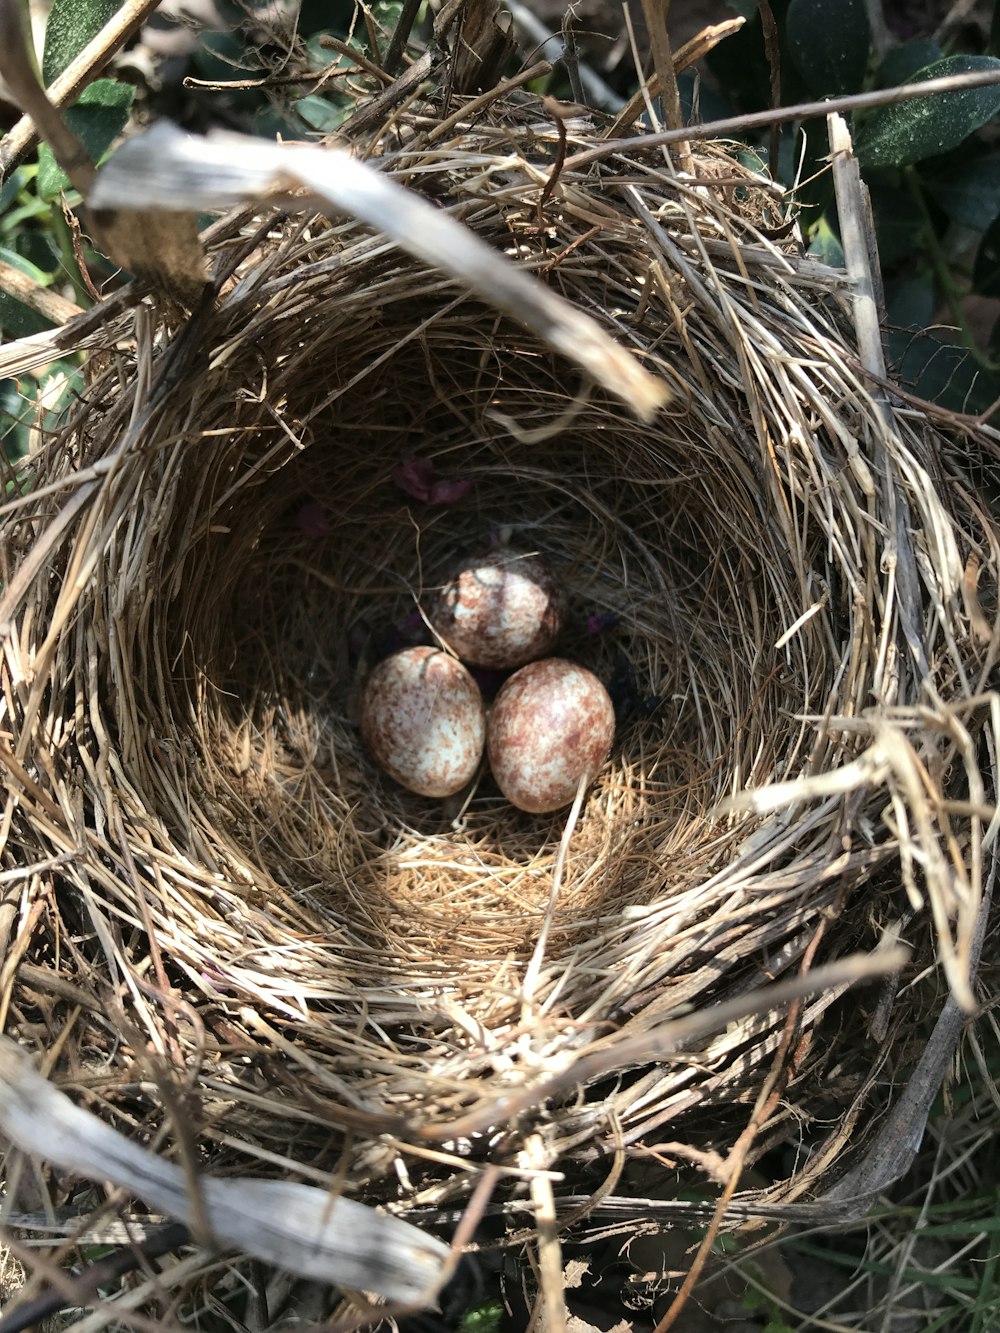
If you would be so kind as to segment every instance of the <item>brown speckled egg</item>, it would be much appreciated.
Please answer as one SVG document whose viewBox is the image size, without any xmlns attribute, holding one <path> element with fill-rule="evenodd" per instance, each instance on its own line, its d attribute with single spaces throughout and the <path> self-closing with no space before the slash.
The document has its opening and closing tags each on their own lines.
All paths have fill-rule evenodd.
<svg viewBox="0 0 1000 1333">
<path fill-rule="evenodd" d="M 581 777 L 594 778 L 608 757 L 615 730 L 615 716 L 611 699 L 601 681 L 589 671 L 565 659 L 550 658 L 525 665 L 501 687 L 490 714 L 487 731 L 487 751 L 494 778 L 505 797 L 522 810 L 534 813 L 554 811 L 573 802 Z"/>
<path fill-rule="evenodd" d="M 403 650 L 381 661 L 368 676 L 361 699 L 361 733 L 377 764 L 403 787 L 422 796 L 443 797 L 459 791 L 475 774 L 484 746 L 485 716 L 481 692 L 467 670 L 455 658 L 437 648 L 422 646 Z"/>
<path fill-rule="evenodd" d="M 500 551 L 463 563 L 432 603 L 428 619 L 441 638 L 462 660 L 483 667 L 507 669 L 520 666 L 551 651 L 561 629 L 565 611 L 565 595 L 547 565 L 541 558 Z"/>
</svg>

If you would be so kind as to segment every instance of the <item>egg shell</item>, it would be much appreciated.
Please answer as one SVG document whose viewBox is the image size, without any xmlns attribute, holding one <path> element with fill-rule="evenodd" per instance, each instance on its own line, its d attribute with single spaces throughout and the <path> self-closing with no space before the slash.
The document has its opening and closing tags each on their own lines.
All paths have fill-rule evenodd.
<svg viewBox="0 0 1000 1333">
<path fill-rule="evenodd" d="M 572 803 L 582 776 L 592 781 L 608 757 L 615 731 L 615 712 L 609 694 L 598 678 L 585 668 L 564 659 L 550 658 L 525 665 L 501 687 L 488 718 L 487 751 L 493 775 L 503 795 L 518 808 L 533 813 L 551 812 Z"/>
<path fill-rule="evenodd" d="M 481 692 L 467 670 L 452 656 L 435 647 L 421 646 L 406 649 L 383 660 L 371 671 L 362 693 L 360 722 L 363 739 L 377 764 L 403 787 L 421 796 L 444 797 L 459 791 L 474 776 L 483 751 L 485 732 L 485 712 Z"/>
<path fill-rule="evenodd" d="M 510 669 L 549 654 L 561 630 L 565 613 L 565 594 L 544 560 L 503 550 L 466 562 L 459 566 L 431 604 L 429 621 L 446 644 L 463 660 L 480 667 Z"/>
</svg>

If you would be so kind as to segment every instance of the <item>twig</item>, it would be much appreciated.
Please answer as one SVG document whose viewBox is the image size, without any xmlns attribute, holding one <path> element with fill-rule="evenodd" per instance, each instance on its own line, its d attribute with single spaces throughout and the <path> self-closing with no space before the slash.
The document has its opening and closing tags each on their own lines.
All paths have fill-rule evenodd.
<svg viewBox="0 0 1000 1333">
<path fill-rule="evenodd" d="M 68 1306 L 86 1306 L 106 1287 L 153 1260 L 190 1243 L 191 1236 L 187 1227 L 180 1223 L 168 1223 L 142 1240 L 115 1251 L 98 1261 L 88 1265 L 75 1275 L 68 1275 L 58 1290 L 52 1288 L 0 1317 L 0 1333 L 20 1333 L 53 1317 Z"/>
<path fill-rule="evenodd" d="M 83 313 L 81 308 L 57 293 L 42 286 L 27 274 L 0 259 L 0 290 L 27 306 L 56 325 L 63 325 L 69 320 Z"/>
<path fill-rule="evenodd" d="M 867 372 L 884 381 L 886 372 L 874 278 L 877 266 L 873 264 L 866 220 L 867 191 L 862 181 L 846 121 L 838 113 L 828 115 L 828 129 L 834 180 L 846 267 L 853 289 L 852 311 L 861 362 Z M 887 406 L 887 397 L 882 393 L 881 400 Z"/>
<path fill-rule="evenodd" d="M 387 86 L 391 85 L 393 80 L 377 62 L 368 58 L 354 47 L 330 34 L 323 33 L 318 37 L 318 44 L 325 50 L 330 50 L 342 56 L 350 58 L 361 69 Z"/>
<path fill-rule="evenodd" d="M 772 109 L 779 107 L 781 100 L 781 68 L 780 39 L 777 24 L 769 0 L 757 0 L 757 5 L 760 16 L 769 71 L 770 85 L 770 101 Z M 771 125 L 769 152 L 769 162 L 771 174 L 776 174 L 780 137 L 780 128 L 777 122 Z"/>
<path fill-rule="evenodd" d="M 674 61 L 667 29 L 667 19 L 669 11 L 669 0 L 642 0 L 643 12 L 652 47 L 655 70 L 659 79 L 661 101 L 668 127 L 677 130 L 684 127 Z M 677 141 L 677 161 L 682 171 L 690 172 L 692 168 L 689 143 L 685 138 Z"/>
<path fill-rule="evenodd" d="M 209 1235 L 195 1235 L 199 1243 L 237 1249 L 302 1276 L 375 1292 L 389 1299 L 415 1303 L 433 1298 L 449 1247 L 406 1222 L 320 1188 L 292 1181 L 200 1175 L 197 1182 Z M 0 1130 L 16 1147 L 75 1174 L 120 1185 L 195 1232 L 199 1218 L 182 1168 L 130 1140 L 73 1102 L 35 1069 L 26 1053 L 7 1037 L 0 1037 Z"/>
<path fill-rule="evenodd" d="M 104 27 L 53 82 L 47 91 L 49 100 L 60 108 L 72 102 L 158 7 L 159 0 L 125 0 L 121 7 Z M 0 143 L 0 183 L 21 162 L 37 140 L 39 130 L 30 114 L 24 114 Z M 17 0 L 4 0 L 4 9 L 9 4 Z"/>
<path fill-rule="evenodd" d="M 467 1137 L 502 1123 L 543 1102 L 620 1069 L 665 1059 L 692 1041 L 753 1016 L 809 996 L 881 977 L 903 966 L 908 956 L 907 950 L 893 946 L 866 955 L 854 954 L 819 968 L 812 972 L 665 1023 L 633 1037 L 619 1039 L 582 1057 L 565 1070 L 511 1092 L 448 1123 L 413 1127 L 420 1141 L 437 1141 Z"/>
<path fill-rule="evenodd" d="M 405 0 L 395 27 L 385 56 L 384 67 L 387 74 L 394 75 L 401 62 L 405 46 L 422 4 L 424 0 Z"/>
<path fill-rule="evenodd" d="M 541 1168 L 531 1179 L 530 1191 L 535 1214 L 539 1272 L 545 1333 L 566 1333 L 567 1318 L 558 1225 L 551 1179 L 543 1171 L 550 1163 L 541 1134 L 534 1134 L 529 1137 L 521 1157 L 528 1168 Z"/>
<path fill-rule="evenodd" d="M 846 122 L 836 112 L 827 117 L 836 194 L 846 265 L 853 287 L 853 315 L 860 359 L 867 373 L 884 380 L 886 371 L 875 277 L 880 271 L 867 188 L 863 183 Z M 920 673 L 928 672 L 921 621 L 922 591 L 910 537 L 911 526 L 909 505 L 895 477 L 892 461 L 885 450 L 876 461 L 880 470 L 885 508 L 893 518 L 887 552 L 896 565 L 898 619 Z M 872 394 L 889 431 L 895 430 L 894 414 L 888 393 L 878 388 Z"/>
<path fill-rule="evenodd" d="M 569 81 L 573 99 L 582 105 L 586 100 L 586 95 L 581 75 L 579 53 L 572 24 L 575 14 L 571 4 L 564 13 L 562 21 L 561 31 L 564 47 L 562 59 Z"/>
<path fill-rule="evenodd" d="M 570 157 L 566 164 L 567 169 L 574 170 L 619 153 L 637 153 L 688 140 L 716 139 L 780 123 L 825 116 L 831 113 L 868 109 L 941 94 L 1000 84 L 1000 71 L 991 69 L 949 76 L 840 98 L 815 101 L 722 119 L 700 125 L 607 141 Z"/>
<path fill-rule="evenodd" d="M 567 152 L 567 135 L 565 123 L 565 113 L 561 105 L 555 98 L 547 96 L 543 99 L 543 104 L 553 117 L 556 125 L 559 138 L 556 156 L 543 189 L 540 195 L 537 207 L 537 224 L 540 232 L 543 228 L 543 216 L 545 205 L 551 197 L 559 178 Z"/>
<path fill-rule="evenodd" d="M 518 32 L 535 44 L 540 54 L 553 65 L 565 58 L 565 44 L 564 37 L 552 31 L 520 0 L 506 0 L 505 7 L 509 11 Z M 590 104 L 599 109 L 618 112 L 625 102 L 586 62 L 578 62 L 578 72 L 583 91 Z"/>
<path fill-rule="evenodd" d="M 391 84 L 352 114 L 340 127 L 340 134 L 347 139 L 361 134 L 381 124 L 388 113 L 393 111 L 419 88 L 420 84 L 428 77 L 432 68 L 432 57 L 430 52 L 426 52 Z"/>
<path fill-rule="evenodd" d="M 72 185 L 82 193 L 86 193 L 95 178 L 95 168 L 83 144 L 67 126 L 41 86 L 18 0 L 0 0 L 0 71 L 6 79 L 18 103 L 25 108 L 31 133 L 27 142 L 31 141 L 36 127 L 48 142 L 59 164 L 69 177 Z M 7 138 L 0 145 L 0 173 L 4 170 Z"/>
<path fill-rule="evenodd" d="M 722 40 L 738 31 L 746 22 L 745 17 L 738 17 L 705 28 L 684 44 L 673 54 L 674 74 L 679 74 L 706 55 Z M 654 72 L 647 78 L 645 90 L 641 88 L 624 104 L 615 120 L 609 127 L 606 133 L 608 139 L 619 137 L 632 124 L 644 109 L 646 91 L 651 98 L 660 94 L 659 76 Z"/>
</svg>

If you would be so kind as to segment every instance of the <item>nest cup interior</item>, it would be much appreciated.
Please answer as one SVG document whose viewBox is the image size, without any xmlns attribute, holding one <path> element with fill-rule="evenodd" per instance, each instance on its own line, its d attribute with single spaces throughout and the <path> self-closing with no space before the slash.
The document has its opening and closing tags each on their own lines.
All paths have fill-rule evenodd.
<svg viewBox="0 0 1000 1333">
<path fill-rule="evenodd" d="M 612 755 L 588 795 L 572 838 L 536 1001 L 553 1002 L 574 1018 L 586 1013 L 599 975 L 628 936 L 627 910 L 682 898 L 722 863 L 728 841 L 712 807 L 760 773 L 779 774 L 803 746 L 799 715 L 823 674 L 824 637 L 811 647 L 807 680 L 795 655 L 774 649 L 800 590 L 786 587 L 788 556 L 775 548 L 753 477 L 684 405 L 650 431 L 607 402 L 583 403 L 564 427 L 566 371 L 513 328 L 491 329 L 476 347 L 469 321 L 438 313 L 431 293 L 422 309 L 385 307 L 368 338 L 316 337 L 311 353 L 354 386 L 328 406 L 329 377 L 292 384 L 259 424 L 217 439 L 210 445 L 231 485 L 210 507 L 181 561 L 162 578 L 183 590 L 166 611 L 164 641 L 183 664 L 161 705 L 174 727 L 197 707 L 203 771 L 224 832 L 254 867 L 253 889 L 278 884 L 315 929 L 377 953 L 384 977 L 424 998 L 429 987 L 442 987 L 482 1023 L 508 1022 L 520 1009 L 522 978 L 546 913 L 567 812 L 527 816 L 507 803 L 485 773 L 471 792 L 443 802 L 414 796 L 380 773 L 365 750 L 356 724 L 359 686 L 373 659 L 405 643 L 430 641 L 421 613 L 457 559 L 481 554 L 500 541 L 544 557 L 568 592 L 571 612 L 557 651 L 591 668 L 611 687 L 619 720 Z M 453 503 L 427 503 L 407 495 L 398 482 L 400 464 L 413 455 L 431 462 L 438 478 L 472 483 Z M 176 524 L 207 507 L 203 483 L 197 476 L 177 487 Z M 173 566 L 181 546 L 173 523 L 162 532 L 162 558 Z M 421 341 L 382 355 L 426 318 L 431 321 Z M 546 439 L 518 443 L 516 433 L 553 423 Z M 191 474 L 199 472 L 203 445 L 189 451 Z M 686 966 L 705 961 L 687 942 Z"/>
<path fill-rule="evenodd" d="M 674 402 L 645 426 L 524 331 L 353 223 L 280 222 L 210 311 L 190 325 L 183 380 L 171 380 L 171 341 L 146 312 L 108 332 L 109 364 L 66 429 L 37 459 L 37 512 L 17 511 L 10 529 L 29 551 L 36 530 L 58 519 L 67 469 L 96 467 L 96 497 L 54 529 L 62 579 L 37 578 L 23 636 L 55 626 L 36 659 L 47 674 L 18 725 L 60 740 L 59 758 L 85 807 L 84 851 L 59 864 L 61 927 L 94 953 L 87 980 L 109 1012 L 122 1003 L 113 979 L 161 960 L 222 1053 L 204 1071 L 227 1086 L 227 1130 L 273 1168 L 276 1138 L 293 1164 L 321 1106 L 320 1159 L 339 1171 L 330 1125 L 353 1135 L 351 1183 L 380 1194 L 398 1150 L 377 1140 L 388 1112 L 431 1126 L 572 1062 L 576 1055 L 793 971 L 820 937 L 834 956 L 873 938 L 884 908 L 856 891 L 899 850 L 883 820 L 887 778 L 858 778 L 848 819 L 840 789 L 813 791 L 762 814 L 722 804 L 745 791 L 841 767 L 871 743 L 863 709 L 917 700 L 919 673 L 900 651 L 891 571 L 883 559 L 895 532 L 865 457 L 891 461 L 911 532 L 933 534 L 919 572 L 928 605 L 923 671 L 953 681 L 975 657 L 956 610 L 961 575 L 952 520 L 917 458 L 933 448 L 904 424 L 891 433 L 852 365 L 839 277 L 754 230 L 781 220 L 770 194 L 717 146 L 695 159 L 695 184 L 664 172 L 565 185 L 540 235 L 532 173 L 517 174 L 503 126 L 504 173 L 483 172 L 481 151 L 448 150 L 455 209 L 500 250 L 511 246 L 672 384 Z M 568 834 L 566 812 L 527 816 L 502 799 L 487 773 L 462 799 L 420 799 L 379 772 L 360 740 L 357 703 L 365 672 L 382 653 L 425 632 L 421 612 L 456 561 L 503 544 L 545 558 L 567 591 L 570 616 L 557 652 L 593 669 L 611 688 L 619 717 L 612 752 Z M 615 1120 L 627 1143 L 693 1109 L 752 1097 L 756 1072 L 779 1050 L 783 1012 L 735 1024 L 688 1059 L 660 1061 L 561 1109 L 578 1148 Z M 415 458 L 447 484 L 447 503 L 428 502 L 400 483 L 400 466 Z M 789 1087 L 837 1058 L 831 1044 L 802 1040 Z M 37 861 L 55 852 L 45 821 L 19 835 Z M 950 742 L 909 714 L 904 723 L 929 754 Z M 808 1034 L 837 996 L 819 995 L 801 1016 Z M 137 1021 L 158 1033 L 163 1015 L 133 996 Z M 227 1063 L 235 1034 L 249 1073 Z M 115 350 L 128 330 L 137 352 Z"/>
</svg>

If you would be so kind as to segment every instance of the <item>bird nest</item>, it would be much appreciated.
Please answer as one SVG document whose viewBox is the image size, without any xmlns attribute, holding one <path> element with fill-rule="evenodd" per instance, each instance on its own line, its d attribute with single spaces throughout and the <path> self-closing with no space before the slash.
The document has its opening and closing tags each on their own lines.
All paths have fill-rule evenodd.
<svg viewBox="0 0 1000 1333">
<path fill-rule="evenodd" d="M 354 221 L 237 214 L 212 228 L 218 298 L 184 321 L 165 303 L 112 298 L 72 334 L 88 345 L 84 392 L 26 462 L 3 518 L 4 992 L 5 1025 L 29 1045 L 58 1047 L 57 1069 L 129 1136 L 189 1138 L 211 1171 L 301 1177 L 432 1224 L 465 1202 L 487 1164 L 500 1167 L 494 1202 L 511 1211 L 531 1200 L 532 1167 L 557 1169 L 579 1217 L 606 1155 L 647 1161 L 664 1138 L 691 1160 L 728 1151 L 757 1114 L 754 1151 L 804 1135 L 811 1149 L 776 1180 L 764 1203 L 817 1191 L 857 1130 L 892 1036 L 941 1005 L 940 976 L 966 1005 L 992 785 L 992 724 L 983 693 L 995 660 L 995 530 L 951 469 L 943 436 L 921 406 L 886 397 L 859 364 L 846 277 L 803 254 L 779 191 L 720 142 L 693 144 L 683 169 L 643 146 L 565 170 L 540 199 L 560 136 L 542 107 L 494 103 L 428 145 L 426 107 L 398 118 L 392 171 L 597 320 L 673 391 L 670 403 L 647 424 L 515 322 Z M 456 558 L 503 545 L 544 557 L 566 592 L 570 612 L 558 652 L 591 668 L 610 687 L 619 719 L 612 754 L 577 812 L 528 816 L 506 803 L 487 775 L 445 802 L 412 795 L 379 773 L 358 737 L 358 694 L 366 669 L 393 646 L 428 641 L 423 610 Z M 843 979 L 791 1007 L 752 1001 L 759 988 L 872 945 L 900 922 L 915 951 L 911 977 L 848 1007 Z M 662 1039 L 681 1015 L 692 1016 L 691 1042 Z M 590 145 L 586 125 L 569 124 L 571 150 Z"/>
</svg>

